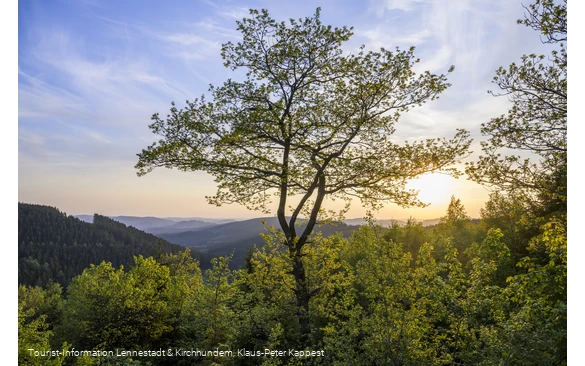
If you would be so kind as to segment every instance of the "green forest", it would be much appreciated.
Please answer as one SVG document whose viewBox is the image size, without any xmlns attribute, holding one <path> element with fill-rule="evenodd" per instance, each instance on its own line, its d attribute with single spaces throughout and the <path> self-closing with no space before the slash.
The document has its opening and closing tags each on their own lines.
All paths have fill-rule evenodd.
<svg viewBox="0 0 585 366">
<path fill-rule="evenodd" d="M 218 193 L 207 200 L 213 205 L 236 203 L 267 213 L 275 206 L 278 223 L 259 233 L 258 245 L 246 255 L 243 267 L 230 266 L 233 255 L 207 258 L 97 214 L 92 225 L 45 206 L 19 204 L 18 329 L 19 364 L 26 365 L 567 365 L 567 12 L 566 1 L 535 0 L 518 21 L 555 48 L 548 56 L 524 55 L 518 62 L 496 70 L 494 96 L 509 98 L 512 108 L 482 125 L 481 156 L 460 172 L 453 165 L 469 155 L 469 131 L 457 130 L 453 137 L 398 144 L 390 140 L 401 114 L 434 99 L 448 89 L 447 74 L 415 73 L 414 49 L 342 54 L 341 45 L 352 37 L 352 28 L 335 28 L 321 24 L 319 8 L 313 17 L 279 23 L 264 10 L 250 10 L 250 17 L 237 22 L 241 41 L 224 43 L 221 54 L 227 68 L 246 70 L 246 81 L 229 80 L 180 110 L 174 103 L 165 119 L 155 114 L 149 129 L 161 139 L 138 153 L 137 173 L 141 177 L 156 168 L 174 168 L 186 172 L 204 171 L 216 178 Z M 385 227 L 376 224 L 373 214 L 389 200 L 404 207 L 425 206 L 406 186 L 407 180 L 432 171 L 467 177 L 493 190 L 478 219 L 469 216 L 461 200 L 454 196 L 439 224 L 425 228 L 414 220 Z M 322 235 L 318 225 L 340 221 L 355 198 L 370 210 L 369 222 L 349 234 Z M 341 212 L 328 212 L 324 204 L 326 197 L 348 202 Z"/>
<path fill-rule="evenodd" d="M 47 206 L 19 203 L 18 208 L 18 220 L 19 224 L 18 237 L 19 241 L 18 250 L 18 284 L 45 287 L 52 281 L 65 287 L 69 285 L 73 277 L 77 276 L 92 263 L 98 264 L 102 261 L 110 262 L 115 266 L 129 266 L 134 263 L 134 256 L 140 254 L 147 256 L 155 256 L 161 253 L 179 253 L 184 247 L 170 243 L 155 236 L 125 225 L 104 216 L 95 214 L 93 220 L 93 224 L 87 223 L 61 212 L 55 208 Z M 202 257 L 193 254 L 201 261 Z"/>
<path fill-rule="evenodd" d="M 43 288 L 19 285 L 19 357 L 21 364 L 80 364 L 178 365 L 185 364 L 238 364 L 443 365 L 560 365 L 566 358 L 566 313 L 567 257 L 565 215 L 544 206 L 539 210 L 528 207 L 521 200 L 494 195 L 477 222 L 469 218 L 459 200 L 453 199 L 446 215 L 438 225 L 428 228 L 415 223 L 384 228 L 375 225 L 363 226 L 347 240 L 339 236 L 314 236 L 312 246 L 305 253 L 308 283 L 312 292 L 309 317 L 311 331 L 306 345 L 301 343 L 290 257 L 284 249 L 281 231 L 274 230 L 263 235 L 266 244 L 249 258 L 244 269 L 229 270 L 229 257 L 213 259 L 213 268 L 203 272 L 188 251 L 154 257 L 136 256 L 132 265 L 118 268 L 107 261 L 85 269 L 66 289 L 55 282 Z M 189 357 L 34 357 L 28 352 L 32 349 L 125 350 L 191 349 L 218 350 L 324 350 L 324 357 L 237 357 Z"/>
</svg>

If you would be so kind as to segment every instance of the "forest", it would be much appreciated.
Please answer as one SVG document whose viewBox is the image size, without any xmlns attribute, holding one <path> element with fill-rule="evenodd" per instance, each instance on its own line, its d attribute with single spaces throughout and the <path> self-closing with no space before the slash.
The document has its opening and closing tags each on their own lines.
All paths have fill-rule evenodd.
<svg viewBox="0 0 585 366">
<path fill-rule="evenodd" d="M 118 268 L 107 261 L 86 269 L 65 289 L 56 282 L 42 288 L 19 285 L 19 357 L 21 364 L 125 364 L 140 365 L 223 364 L 245 365 L 249 364 L 432 365 L 468 364 L 559 365 L 566 359 L 567 281 L 566 230 L 563 213 L 546 207 L 531 210 L 519 199 L 494 195 L 482 213 L 482 220 L 471 221 L 459 200 L 453 198 L 445 217 L 435 227 L 425 228 L 415 222 L 386 228 L 374 225 L 363 226 L 347 240 L 339 236 L 313 237 L 314 244 L 306 253 L 307 282 L 315 294 L 311 299 L 309 318 L 311 329 L 307 344 L 301 344 L 294 291 L 294 278 L 289 269 L 291 260 L 283 246 L 282 233 L 276 230 L 263 234 L 265 245 L 249 257 L 244 269 L 229 270 L 229 256 L 213 259 L 213 268 L 203 272 L 188 251 L 163 255 L 157 258 L 137 256 L 131 266 Z M 217 350 L 324 350 L 324 357 L 238 357 L 234 351 L 234 357 L 34 357 L 27 350 L 69 349 L 86 350 L 163 350 L 176 349 Z"/>
<path fill-rule="evenodd" d="M 98 264 L 102 261 L 110 262 L 115 266 L 128 266 L 134 263 L 134 255 L 156 256 L 160 253 L 177 253 L 185 248 L 171 243 L 155 236 L 125 225 L 99 214 L 94 215 L 93 224 L 87 223 L 61 212 L 56 208 L 47 206 L 19 203 L 18 208 L 19 231 L 18 236 L 18 278 L 19 284 L 44 287 L 53 281 L 65 287 L 70 284 L 71 280 L 91 264 Z M 206 258 L 193 253 L 194 257 L 207 262 Z"/>
<path fill-rule="evenodd" d="M 229 80 L 219 87 L 210 86 L 211 102 L 201 97 L 180 110 L 173 104 L 166 120 L 155 114 L 150 129 L 161 139 L 140 152 L 136 168 L 140 177 L 159 167 L 210 173 L 217 180 L 218 192 L 207 200 L 215 206 L 234 202 L 268 213 L 275 196 L 277 223 L 258 234 L 264 244 L 249 252 L 242 268 L 234 269 L 230 255 L 211 258 L 211 268 L 204 269 L 197 255 L 154 237 L 96 214 L 93 226 L 46 207 L 21 204 L 18 211 L 36 210 L 35 220 L 19 220 L 19 267 L 18 316 L 19 364 L 26 365 L 567 365 L 567 56 L 566 1 L 535 0 L 518 24 L 534 29 L 542 41 L 556 47 L 548 56 L 524 55 L 519 62 L 497 70 L 493 81 L 501 91 L 491 93 L 511 100 L 509 112 L 482 124 L 482 156 L 466 165 L 465 176 L 493 190 L 478 219 L 470 218 L 461 200 L 454 196 L 439 224 L 427 228 L 414 221 L 388 227 L 377 225 L 373 217 L 349 236 L 320 234 L 319 224 L 338 220 L 349 208 L 350 199 L 358 199 L 373 212 L 388 200 L 406 207 L 424 205 L 405 186 L 408 179 L 431 171 L 462 175 L 452 165 L 466 157 L 470 143 L 468 131 L 458 130 L 451 139 L 433 139 L 400 145 L 388 140 L 401 113 L 435 99 L 448 88 L 447 74 L 414 73 L 414 50 L 365 52 L 343 57 L 340 45 L 352 36 L 352 29 L 321 25 L 318 8 L 314 16 L 279 24 L 265 11 L 250 10 L 250 17 L 237 22 L 242 40 L 221 46 L 226 68 L 247 70 L 245 82 Z M 346 211 L 331 214 L 322 205 L 326 196 L 347 201 Z M 72 227 L 87 224 L 81 237 Z"/>
</svg>

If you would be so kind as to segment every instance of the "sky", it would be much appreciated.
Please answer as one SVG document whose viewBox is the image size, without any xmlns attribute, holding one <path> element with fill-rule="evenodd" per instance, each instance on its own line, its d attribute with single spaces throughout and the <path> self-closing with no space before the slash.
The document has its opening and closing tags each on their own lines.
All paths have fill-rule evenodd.
<svg viewBox="0 0 585 366">
<path fill-rule="evenodd" d="M 204 197 L 216 193 L 213 178 L 202 172 L 186 173 L 165 169 L 158 169 L 140 179 L 136 174 L 137 153 L 157 139 L 148 128 L 153 113 L 165 114 L 174 100 L 179 106 L 207 92 L 209 84 L 219 85 L 235 74 L 221 64 L 220 50 L 222 43 L 240 40 L 235 21 L 247 16 L 249 8 L 266 8 L 276 20 L 314 15 L 316 5 L 322 7 L 321 19 L 324 24 L 353 26 L 355 35 L 343 47 L 345 52 L 354 52 L 363 44 L 369 50 L 416 47 L 415 55 L 421 59 L 416 71 L 446 72 L 451 64 L 456 69 L 449 77 L 450 87 L 436 100 L 405 114 L 397 124 L 396 139 L 407 140 L 453 136 L 457 127 L 469 130 L 473 138 L 472 153 L 459 166 L 476 158 L 480 150 L 481 124 L 506 112 L 511 105 L 505 97 L 494 98 L 486 91 L 498 87 L 491 82 L 498 67 L 508 65 L 528 53 L 548 54 L 552 46 L 542 44 L 537 32 L 515 23 L 525 13 L 520 0 L 468 0 L 272 1 L 141 1 L 61 0 L 47 1 L 19 0 L 18 5 L 18 201 L 54 206 L 70 214 L 88 214 L 149 216 L 250 218 L 262 215 L 237 205 L 218 207 L 208 205 Z M 452 194 L 461 200 L 471 217 L 478 217 L 489 193 L 487 189 L 466 179 L 435 174 L 424 176 L 410 184 L 411 188 L 420 190 L 420 199 L 430 205 L 423 209 L 402 209 L 390 203 L 377 213 L 379 219 L 429 219 L 444 216 Z M 366 212 L 355 200 L 347 217 L 360 217 Z M 326 202 L 327 206 L 335 208 L 336 203 Z"/>
</svg>

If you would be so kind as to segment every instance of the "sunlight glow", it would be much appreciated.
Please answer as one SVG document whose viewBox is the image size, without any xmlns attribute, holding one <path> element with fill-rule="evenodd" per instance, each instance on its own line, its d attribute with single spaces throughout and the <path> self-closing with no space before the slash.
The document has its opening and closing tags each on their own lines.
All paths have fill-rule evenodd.
<svg viewBox="0 0 585 366">
<path fill-rule="evenodd" d="M 465 192 L 457 192 L 457 189 L 460 184 L 459 180 L 448 175 L 437 173 L 433 173 L 431 174 L 426 174 L 410 181 L 407 188 L 414 189 L 419 191 L 418 198 L 424 203 L 436 206 L 449 202 L 452 195 L 465 195 Z"/>
</svg>

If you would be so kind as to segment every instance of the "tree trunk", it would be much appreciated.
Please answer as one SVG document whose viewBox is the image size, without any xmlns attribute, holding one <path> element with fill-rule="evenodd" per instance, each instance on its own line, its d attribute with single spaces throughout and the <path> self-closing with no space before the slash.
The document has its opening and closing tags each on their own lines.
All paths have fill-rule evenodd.
<svg viewBox="0 0 585 366">
<path fill-rule="evenodd" d="M 277 212 L 279 223 L 286 237 L 286 245 L 289 250 L 289 255 L 292 260 L 292 273 L 295 279 L 295 288 L 294 290 L 297 302 L 297 313 L 299 321 L 301 346 L 306 347 L 308 343 L 310 331 L 309 312 L 309 300 L 317 291 L 310 292 L 307 282 L 303 261 L 302 250 L 314 228 L 317 221 L 317 216 L 325 195 L 325 175 L 320 171 L 312 186 L 300 202 L 293 214 L 288 224 L 285 215 L 285 210 L 288 188 L 287 173 L 288 163 L 289 145 L 285 145 L 283 161 L 283 178 L 281 186 L 279 206 Z M 298 215 L 308 199 L 313 193 L 317 188 L 317 196 L 312 208 L 310 216 L 307 225 L 300 236 L 297 236 L 296 229 L 296 223 Z"/>
<path fill-rule="evenodd" d="M 297 303 L 297 313 L 299 321 L 300 331 L 300 338 L 301 346 L 307 346 L 310 331 L 309 318 L 309 304 L 310 296 L 308 287 L 306 281 L 305 271 L 300 251 L 294 250 L 293 259 L 293 273 L 295 280 L 295 292 Z"/>
<path fill-rule="evenodd" d="M 316 294 L 318 290 L 309 291 L 309 287 L 307 281 L 303 262 L 302 249 L 306 243 L 316 224 L 318 213 L 323 201 L 325 194 L 325 175 L 320 175 L 318 179 L 318 193 L 307 224 L 302 234 L 297 239 L 296 234 L 295 222 L 288 228 L 292 234 L 287 243 L 293 263 L 293 273 L 295 280 L 295 293 L 297 301 L 297 312 L 299 319 L 299 324 L 301 333 L 300 338 L 303 347 L 308 345 L 310 331 L 309 312 L 309 300 Z"/>
</svg>

